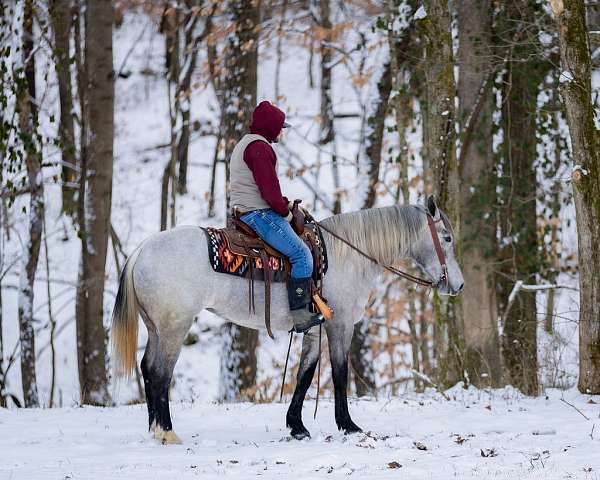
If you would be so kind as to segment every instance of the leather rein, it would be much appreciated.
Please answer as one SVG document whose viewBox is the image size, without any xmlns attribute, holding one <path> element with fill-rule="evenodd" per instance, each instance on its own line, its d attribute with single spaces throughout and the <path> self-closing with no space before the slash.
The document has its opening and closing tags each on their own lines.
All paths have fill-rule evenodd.
<svg viewBox="0 0 600 480">
<path fill-rule="evenodd" d="M 312 219 L 318 227 L 322 229 L 367 259 L 395 275 L 408 280 L 417 284 L 431 288 L 437 288 L 442 284 L 447 284 L 448 280 L 448 273 L 446 261 L 435 225 L 438 221 L 443 221 L 443 217 L 436 221 L 429 212 L 426 212 L 427 220 L 435 251 L 442 270 L 442 274 L 438 282 L 429 281 L 411 274 L 389 265 L 382 264 L 377 260 L 335 233 L 313 218 Z"/>
</svg>

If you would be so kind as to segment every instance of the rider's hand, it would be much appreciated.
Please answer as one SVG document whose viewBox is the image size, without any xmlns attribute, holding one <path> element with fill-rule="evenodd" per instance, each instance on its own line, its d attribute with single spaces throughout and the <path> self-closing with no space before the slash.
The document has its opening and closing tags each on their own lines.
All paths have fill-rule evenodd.
<svg viewBox="0 0 600 480">
<path fill-rule="evenodd" d="M 292 209 L 294 208 L 295 201 L 288 201 L 288 208 L 289 212 L 287 216 L 284 218 L 289 222 L 291 222 L 293 219 Z M 299 207 L 301 211 L 302 211 L 302 207 Z"/>
<path fill-rule="evenodd" d="M 301 212 L 306 216 L 310 216 L 310 212 L 305 208 L 300 206 L 300 208 L 299 206 Z"/>
</svg>

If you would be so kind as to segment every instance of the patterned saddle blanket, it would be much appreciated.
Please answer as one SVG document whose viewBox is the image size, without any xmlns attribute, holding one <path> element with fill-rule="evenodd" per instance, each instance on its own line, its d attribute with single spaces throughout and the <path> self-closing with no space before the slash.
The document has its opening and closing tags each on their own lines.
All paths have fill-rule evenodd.
<svg viewBox="0 0 600 480">
<path fill-rule="evenodd" d="M 219 228 L 202 227 L 207 237 L 209 259 L 212 267 L 215 272 L 228 274 L 255 280 L 265 280 L 265 263 L 269 272 L 269 280 L 273 282 L 285 282 L 291 270 L 291 265 L 287 257 L 271 247 L 256 236 L 251 236 L 235 228 Z M 311 251 L 313 260 L 313 280 L 317 282 L 322 279 L 327 270 L 327 255 L 323 239 L 313 223 L 307 223 L 301 237 L 307 245 Z"/>
</svg>

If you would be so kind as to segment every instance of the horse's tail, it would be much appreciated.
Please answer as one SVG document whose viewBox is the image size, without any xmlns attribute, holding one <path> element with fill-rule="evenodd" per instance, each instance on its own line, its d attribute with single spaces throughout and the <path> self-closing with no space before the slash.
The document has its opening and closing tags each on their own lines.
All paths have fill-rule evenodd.
<svg viewBox="0 0 600 480">
<path fill-rule="evenodd" d="M 120 282 L 112 317 L 112 334 L 111 339 L 115 373 L 119 377 L 130 378 L 134 371 L 136 362 L 139 307 L 133 281 L 133 269 L 141 249 L 141 245 L 128 258 L 120 278 Z"/>
</svg>

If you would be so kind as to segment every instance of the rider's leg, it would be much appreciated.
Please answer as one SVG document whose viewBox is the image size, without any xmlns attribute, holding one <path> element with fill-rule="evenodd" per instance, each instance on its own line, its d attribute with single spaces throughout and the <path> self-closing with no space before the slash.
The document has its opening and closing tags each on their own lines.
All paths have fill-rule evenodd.
<svg viewBox="0 0 600 480">
<path fill-rule="evenodd" d="M 318 325 L 323 321 L 322 316 L 310 313 L 307 308 L 311 301 L 310 290 L 310 284 L 313 267 L 311 252 L 306 245 L 293 230 L 288 221 L 272 210 L 265 209 L 254 211 L 242 216 L 241 219 L 246 223 L 267 243 L 289 258 L 292 265 L 291 276 L 288 286 L 288 298 L 293 317 L 295 330 L 300 333 L 305 332 L 313 326 Z"/>
</svg>

